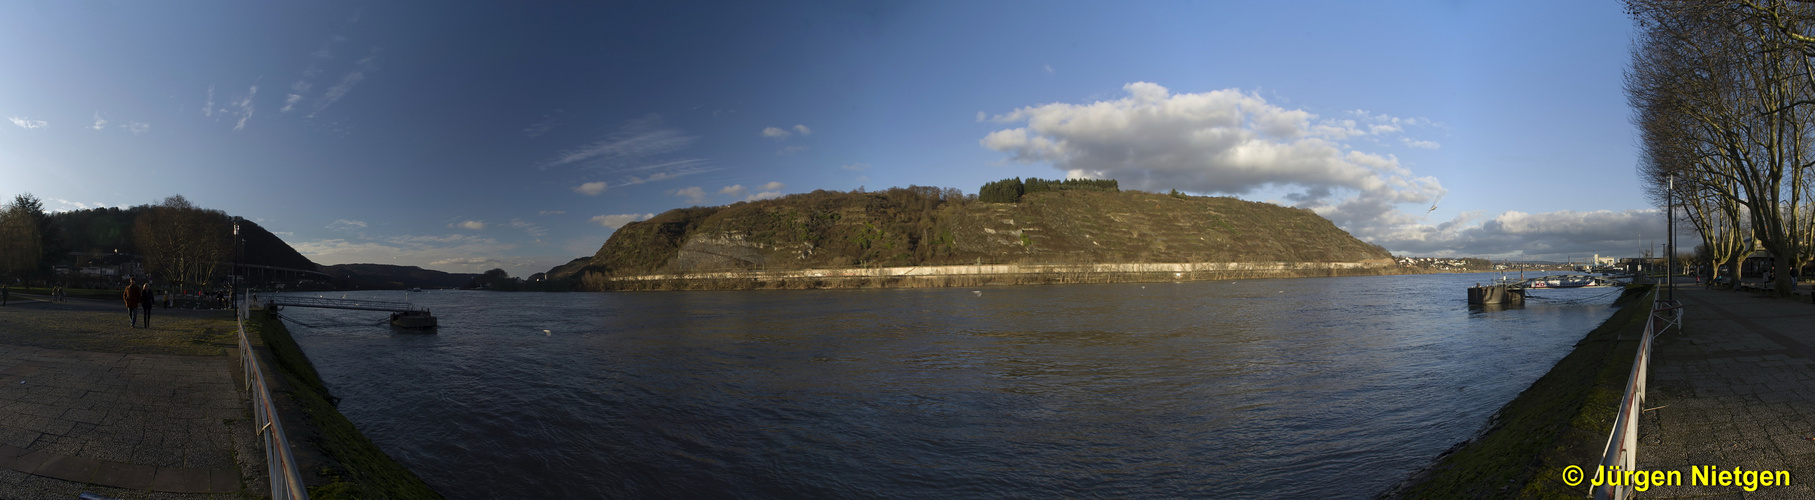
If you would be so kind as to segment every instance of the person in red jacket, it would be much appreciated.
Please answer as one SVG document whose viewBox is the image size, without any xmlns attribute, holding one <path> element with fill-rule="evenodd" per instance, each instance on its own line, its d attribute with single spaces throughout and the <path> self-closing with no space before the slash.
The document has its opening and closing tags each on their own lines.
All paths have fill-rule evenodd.
<svg viewBox="0 0 1815 500">
<path fill-rule="evenodd" d="M 137 313 L 140 303 L 143 298 L 142 294 L 143 290 L 137 285 L 136 278 L 130 278 L 123 294 L 123 298 L 131 321 L 131 326 L 136 328 L 138 325 L 138 317 Z"/>
</svg>

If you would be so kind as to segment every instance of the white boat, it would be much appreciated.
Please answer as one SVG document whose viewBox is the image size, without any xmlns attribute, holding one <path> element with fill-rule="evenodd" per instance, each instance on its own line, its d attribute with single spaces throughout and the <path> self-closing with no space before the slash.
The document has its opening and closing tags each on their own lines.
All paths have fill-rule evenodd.
<svg viewBox="0 0 1815 500">
<path fill-rule="evenodd" d="M 1530 288 L 1577 288 L 1592 286 L 1596 281 L 1593 277 L 1585 276 L 1568 276 L 1550 276 L 1543 278 L 1532 280 L 1528 286 Z"/>
</svg>

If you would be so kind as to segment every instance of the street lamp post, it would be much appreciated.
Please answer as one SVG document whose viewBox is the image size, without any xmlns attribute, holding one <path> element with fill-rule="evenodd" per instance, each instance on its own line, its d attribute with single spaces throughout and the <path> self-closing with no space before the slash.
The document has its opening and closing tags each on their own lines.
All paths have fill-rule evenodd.
<svg viewBox="0 0 1815 500">
<path fill-rule="evenodd" d="M 240 239 L 240 218 L 235 217 L 233 223 L 233 233 L 234 255 L 233 268 L 229 274 L 230 282 L 229 303 L 233 303 L 238 298 L 239 292 L 239 283 L 240 261 L 243 246 Z"/>
<path fill-rule="evenodd" d="M 1674 210 L 1674 172 L 1667 178 L 1667 243 L 1666 278 L 1669 285 L 1667 293 L 1668 300 L 1674 301 L 1674 278 L 1673 273 L 1675 253 Z"/>
</svg>

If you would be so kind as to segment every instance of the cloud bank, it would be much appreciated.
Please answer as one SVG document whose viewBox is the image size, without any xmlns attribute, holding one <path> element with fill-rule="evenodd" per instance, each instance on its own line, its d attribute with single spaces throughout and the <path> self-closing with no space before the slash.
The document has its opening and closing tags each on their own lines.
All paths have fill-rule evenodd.
<svg viewBox="0 0 1815 500">
<path fill-rule="evenodd" d="M 1441 148 L 1439 143 L 1407 134 L 1439 125 L 1425 119 L 1350 111 L 1335 119 L 1275 105 L 1256 94 L 1236 89 L 1177 94 L 1158 84 L 1137 81 L 1124 86 L 1125 97 L 1082 104 L 1052 103 L 1025 107 L 992 117 L 979 112 L 978 121 L 1020 125 L 987 133 L 978 143 L 1022 164 L 1049 164 L 1071 178 L 1115 178 L 1126 188 L 1163 192 L 1171 189 L 1204 194 L 1247 195 L 1284 192 L 1285 202 L 1317 212 L 1356 236 L 1397 252 L 1421 255 L 1475 255 L 1508 258 L 1550 258 L 1568 253 L 1634 251 L 1642 233 L 1662 238 L 1663 218 L 1653 210 L 1543 213 L 1507 212 L 1474 224 L 1484 214 L 1468 213 L 1438 225 L 1425 224 L 1423 216 L 1447 191 L 1436 178 L 1414 174 L 1392 153 L 1359 150 L 1353 144 L 1426 150 Z"/>
<path fill-rule="evenodd" d="M 590 221 L 610 229 L 617 229 L 631 222 L 646 220 L 655 217 L 654 213 L 646 213 L 644 214 L 625 214 L 599 215 L 591 218 Z"/>
</svg>

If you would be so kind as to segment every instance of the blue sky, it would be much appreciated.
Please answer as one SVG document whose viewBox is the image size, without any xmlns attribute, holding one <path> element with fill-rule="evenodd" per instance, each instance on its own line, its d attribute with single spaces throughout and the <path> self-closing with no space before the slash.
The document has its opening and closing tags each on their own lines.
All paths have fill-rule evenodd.
<svg viewBox="0 0 1815 500">
<path fill-rule="evenodd" d="M 1113 176 L 1126 188 L 1228 195 L 1313 208 L 1356 235 L 1402 254 L 1560 260 L 1592 253 L 1631 255 L 1662 233 L 1661 218 L 1640 195 L 1635 173 L 1635 139 L 1621 87 L 1631 25 L 1616 2 L 1183 2 L 697 3 L 510 5 L 379 2 L 97 2 L 0 3 L 0 194 L 34 193 L 55 210 L 145 204 L 173 195 L 258 221 L 321 264 L 376 262 L 472 273 L 495 267 L 523 276 L 594 252 L 618 225 L 673 208 L 813 191 L 931 184 L 974 192 L 984 182 L 1007 177 Z"/>
</svg>

